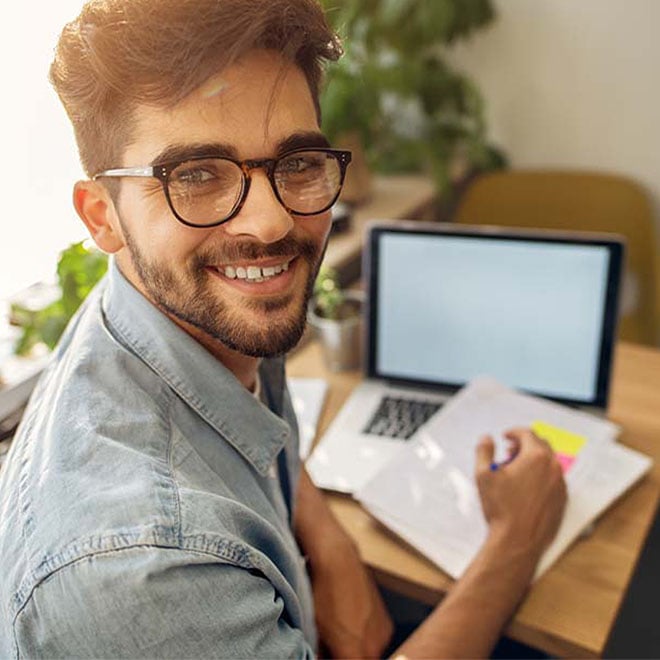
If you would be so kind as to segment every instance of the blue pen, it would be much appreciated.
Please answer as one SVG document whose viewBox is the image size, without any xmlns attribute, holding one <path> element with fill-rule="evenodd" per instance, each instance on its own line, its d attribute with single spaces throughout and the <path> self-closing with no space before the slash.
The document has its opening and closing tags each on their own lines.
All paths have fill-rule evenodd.
<svg viewBox="0 0 660 660">
<path fill-rule="evenodd" d="M 490 471 L 496 471 L 500 469 L 510 463 L 514 459 L 518 452 L 512 454 L 505 460 L 501 462 L 492 462 L 490 465 Z"/>
</svg>

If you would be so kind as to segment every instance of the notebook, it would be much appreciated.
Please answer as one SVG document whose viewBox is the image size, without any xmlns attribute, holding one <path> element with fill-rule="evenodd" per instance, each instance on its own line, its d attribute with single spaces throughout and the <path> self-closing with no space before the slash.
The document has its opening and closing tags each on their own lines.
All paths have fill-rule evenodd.
<svg viewBox="0 0 660 660">
<path fill-rule="evenodd" d="M 613 441 L 620 429 L 612 422 L 536 397 L 517 392 L 488 377 L 479 377 L 458 392 L 434 418 L 356 494 L 356 498 L 378 519 L 454 578 L 459 578 L 474 558 L 487 536 L 488 526 L 484 518 L 474 477 L 476 443 L 484 432 L 492 434 L 496 443 L 496 460 L 501 463 L 508 454 L 503 432 L 517 425 L 531 428 L 551 446 L 562 467 L 569 495 L 565 512 L 557 534 L 542 556 L 536 570 L 537 578 L 549 568 L 575 539 L 609 506 L 649 471 L 653 462 L 649 457 Z"/>
<path fill-rule="evenodd" d="M 319 487 L 349 493 L 357 491 L 438 412 L 449 396 L 477 376 L 487 375 L 519 390 L 602 414 L 607 408 L 624 248 L 623 239 L 615 235 L 537 231 L 409 221 L 405 222 L 375 222 L 368 228 L 363 265 L 367 294 L 364 380 L 353 392 L 307 461 L 308 472 Z"/>
</svg>

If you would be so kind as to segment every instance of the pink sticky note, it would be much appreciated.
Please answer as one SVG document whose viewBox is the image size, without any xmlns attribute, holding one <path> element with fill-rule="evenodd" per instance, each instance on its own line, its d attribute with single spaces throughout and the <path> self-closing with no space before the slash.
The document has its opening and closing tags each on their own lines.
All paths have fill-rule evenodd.
<svg viewBox="0 0 660 660">
<path fill-rule="evenodd" d="M 561 464 L 562 470 L 565 474 L 570 468 L 575 461 L 576 456 L 571 456 L 566 454 L 557 452 L 555 455 Z"/>
</svg>

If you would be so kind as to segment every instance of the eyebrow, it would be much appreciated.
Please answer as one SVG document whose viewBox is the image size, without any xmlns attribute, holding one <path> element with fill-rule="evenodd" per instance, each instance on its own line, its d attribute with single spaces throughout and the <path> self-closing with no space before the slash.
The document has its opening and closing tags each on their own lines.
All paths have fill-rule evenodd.
<svg viewBox="0 0 660 660">
<path fill-rule="evenodd" d="M 151 166 L 170 162 L 183 161 L 201 156 L 230 158 L 239 161 L 237 149 L 228 143 L 196 143 L 194 144 L 176 144 L 167 146 L 152 159 Z M 323 133 L 313 131 L 299 132 L 292 134 L 278 143 L 276 149 L 276 157 L 293 150 L 304 148 L 327 148 L 331 145 Z"/>
<path fill-rule="evenodd" d="M 237 159 L 237 152 L 231 145 L 220 143 L 197 143 L 195 144 L 176 144 L 167 146 L 152 160 L 151 165 L 157 165 L 170 162 L 183 161 L 203 156 L 214 157 L 224 157 Z"/>
<path fill-rule="evenodd" d="M 277 151 L 280 155 L 293 150 L 303 148 L 329 148 L 330 144 L 327 138 L 322 133 L 314 131 L 304 132 L 294 133 L 279 143 Z"/>
</svg>

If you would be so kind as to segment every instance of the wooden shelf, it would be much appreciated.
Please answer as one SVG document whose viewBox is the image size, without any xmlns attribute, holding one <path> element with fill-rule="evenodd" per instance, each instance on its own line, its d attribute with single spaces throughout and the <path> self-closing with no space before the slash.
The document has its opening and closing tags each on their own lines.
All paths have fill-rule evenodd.
<svg viewBox="0 0 660 660">
<path fill-rule="evenodd" d="M 366 227 L 370 220 L 399 219 L 413 219 L 417 220 L 430 219 L 436 197 L 436 191 L 433 183 L 429 178 L 418 175 L 374 176 L 373 185 L 373 192 L 369 201 L 353 209 L 353 213 L 349 229 L 330 237 L 324 263 L 334 268 L 340 273 L 342 284 L 353 281 L 359 276 L 362 251 Z"/>
</svg>

